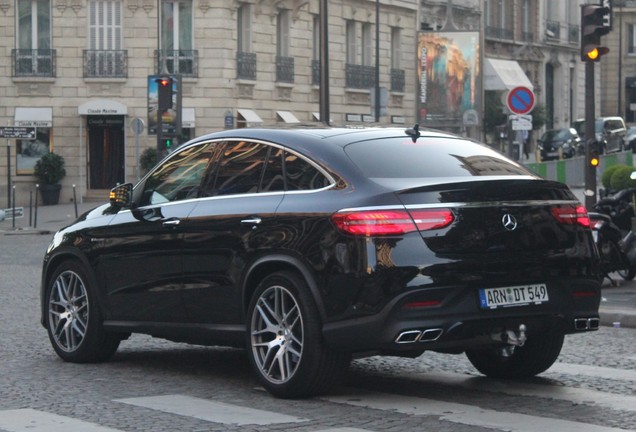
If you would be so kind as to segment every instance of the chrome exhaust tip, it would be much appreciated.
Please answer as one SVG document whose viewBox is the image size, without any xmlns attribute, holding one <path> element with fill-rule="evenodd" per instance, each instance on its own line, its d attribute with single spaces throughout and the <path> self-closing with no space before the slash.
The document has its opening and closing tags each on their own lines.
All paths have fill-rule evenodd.
<svg viewBox="0 0 636 432">
<path fill-rule="evenodd" d="M 443 329 L 439 328 L 433 328 L 435 329 L 416 330 L 412 330 L 404 331 L 399 334 L 395 340 L 395 343 L 402 344 L 406 344 L 418 342 L 432 342 L 437 340 L 443 334 Z"/>
<path fill-rule="evenodd" d="M 591 318 L 574 318 L 574 325 L 575 329 L 580 331 L 591 330 L 598 330 L 600 325 L 600 319 L 595 317 Z"/>
</svg>

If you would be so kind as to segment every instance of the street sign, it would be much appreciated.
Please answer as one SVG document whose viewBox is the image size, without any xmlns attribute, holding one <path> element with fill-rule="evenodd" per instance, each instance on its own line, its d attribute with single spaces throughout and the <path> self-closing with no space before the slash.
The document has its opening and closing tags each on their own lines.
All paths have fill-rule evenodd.
<svg viewBox="0 0 636 432">
<path fill-rule="evenodd" d="M 509 119 L 511 122 L 511 126 L 513 131 L 522 130 L 532 130 L 532 115 L 509 115 Z"/>
<path fill-rule="evenodd" d="M 528 114 L 534 108 L 535 100 L 535 96 L 532 90 L 526 87 L 520 86 L 512 89 L 509 92 L 506 99 L 508 109 L 515 114 Z"/>
<path fill-rule="evenodd" d="M 0 138 L 10 138 L 17 139 L 32 140 L 36 139 L 36 128 L 32 127 L 0 127 Z"/>
<path fill-rule="evenodd" d="M 5 214 L 6 219 L 16 218 L 20 218 L 24 217 L 24 207 L 15 207 L 15 216 L 14 213 L 14 209 L 12 208 L 8 208 L 3 210 L 4 216 Z"/>
<path fill-rule="evenodd" d="M 139 135 L 143 133 L 144 129 L 144 123 L 142 119 L 137 117 L 132 120 L 130 125 L 132 130 L 135 135 Z"/>
</svg>

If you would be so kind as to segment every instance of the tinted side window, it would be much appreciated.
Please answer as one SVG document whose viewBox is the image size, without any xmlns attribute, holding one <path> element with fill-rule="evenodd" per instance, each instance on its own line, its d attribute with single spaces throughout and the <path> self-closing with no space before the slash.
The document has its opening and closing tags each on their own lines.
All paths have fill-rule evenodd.
<svg viewBox="0 0 636 432">
<path fill-rule="evenodd" d="M 291 191 L 319 189 L 328 186 L 330 183 L 328 178 L 323 175 L 320 171 L 307 161 L 291 153 L 287 152 L 285 154 L 285 169 L 287 190 Z"/>
<path fill-rule="evenodd" d="M 285 191 L 285 184 L 283 174 L 283 150 L 278 148 L 271 147 L 268 161 L 265 170 L 259 191 L 264 192 Z"/>
<path fill-rule="evenodd" d="M 257 192 L 260 181 L 263 174 L 263 170 L 268 153 L 269 147 L 261 144 L 242 141 L 238 142 L 229 142 L 222 155 L 219 162 L 212 190 L 208 191 L 208 195 L 225 195 L 251 193 Z"/>
<path fill-rule="evenodd" d="M 178 152 L 154 171 L 145 183 L 141 200 L 141 205 L 157 204 L 174 201 L 198 197 L 201 191 L 200 186 L 216 144 L 212 143 L 206 143 L 196 146 L 187 148 Z"/>
</svg>

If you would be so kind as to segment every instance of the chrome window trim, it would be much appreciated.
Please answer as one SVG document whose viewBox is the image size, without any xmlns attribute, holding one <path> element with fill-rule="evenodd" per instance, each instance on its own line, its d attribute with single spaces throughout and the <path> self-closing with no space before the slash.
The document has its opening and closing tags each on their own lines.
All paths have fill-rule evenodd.
<svg viewBox="0 0 636 432">
<path fill-rule="evenodd" d="M 410 210 L 444 208 L 473 208 L 496 207 L 533 207 L 544 206 L 567 205 L 580 205 L 580 202 L 576 200 L 528 200 L 526 201 L 502 201 L 463 203 L 459 202 L 441 203 L 421 204 L 395 205 L 348 208 L 338 210 L 338 213 L 343 212 L 369 211 L 374 210 L 401 210 L 406 209 Z"/>
</svg>

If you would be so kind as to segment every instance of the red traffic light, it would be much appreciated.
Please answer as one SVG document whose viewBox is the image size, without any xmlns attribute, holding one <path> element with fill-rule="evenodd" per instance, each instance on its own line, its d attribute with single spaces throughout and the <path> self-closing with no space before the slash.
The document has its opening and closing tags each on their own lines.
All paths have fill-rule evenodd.
<svg viewBox="0 0 636 432">
<path fill-rule="evenodd" d="M 171 83 L 169 78 L 161 78 L 157 80 L 159 84 L 160 85 L 164 87 L 169 86 Z"/>
</svg>

